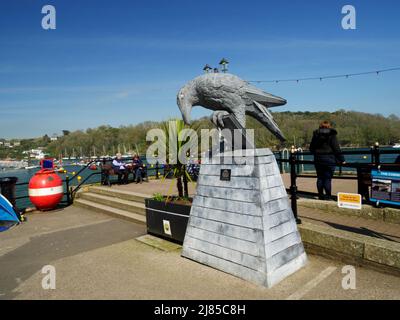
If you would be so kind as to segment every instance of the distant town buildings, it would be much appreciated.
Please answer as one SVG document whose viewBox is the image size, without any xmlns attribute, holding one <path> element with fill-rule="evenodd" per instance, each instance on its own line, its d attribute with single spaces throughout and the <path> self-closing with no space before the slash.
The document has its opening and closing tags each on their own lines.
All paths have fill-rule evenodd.
<svg viewBox="0 0 400 320">
<path fill-rule="evenodd" d="M 15 147 L 19 147 L 21 144 L 21 142 L 19 141 L 10 142 L 12 141 L 6 141 L 2 140 L 4 141 L 0 141 L 0 147 L 11 148 Z"/>
<path fill-rule="evenodd" d="M 33 158 L 39 160 L 44 159 L 46 155 L 43 151 L 45 149 L 42 147 L 40 147 L 36 149 L 26 150 L 28 151 L 23 151 L 23 154 L 28 156 L 29 158 Z"/>
</svg>

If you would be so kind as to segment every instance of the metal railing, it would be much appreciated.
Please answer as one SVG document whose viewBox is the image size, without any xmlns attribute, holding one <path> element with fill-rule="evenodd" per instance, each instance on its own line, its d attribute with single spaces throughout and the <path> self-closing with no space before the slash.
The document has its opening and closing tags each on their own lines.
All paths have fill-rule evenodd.
<svg viewBox="0 0 400 320">
<path fill-rule="evenodd" d="M 290 175 L 290 187 L 288 188 L 291 198 L 291 203 L 294 214 L 299 224 L 301 222 L 297 215 L 297 204 L 298 194 L 306 194 L 316 196 L 316 192 L 299 191 L 297 185 L 297 178 L 317 178 L 316 174 L 304 174 L 304 165 L 315 165 L 315 161 L 311 160 L 305 160 L 304 156 L 313 156 L 313 153 L 293 148 L 291 151 L 286 149 L 275 153 L 276 158 L 282 173 L 284 172 L 284 164 L 288 164 Z M 357 180 L 360 185 L 359 172 L 360 169 L 368 170 L 385 168 L 386 169 L 395 168 L 400 169 L 400 164 L 388 163 L 381 162 L 381 156 L 385 154 L 395 154 L 400 156 L 400 149 L 385 150 L 380 148 L 378 144 L 368 150 L 341 151 L 343 155 L 364 155 L 369 154 L 371 162 L 346 162 L 346 164 L 338 165 L 339 169 L 339 175 L 334 175 L 333 179 L 352 180 Z M 102 171 L 93 172 L 87 175 L 82 180 L 77 179 L 94 164 L 100 164 L 104 164 L 113 160 L 112 158 L 100 158 L 93 159 L 89 162 L 73 175 L 62 180 L 65 185 L 64 194 L 66 199 L 61 202 L 68 206 L 71 205 L 76 194 L 80 189 L 84 185 L 94 176 L 102 176 L 96 183 L 102 183 L 104 179 Z M 154 166 L 147 166 L 147 176 L 153 176 L 157 179 L 162 175 L 168 175 L 171 170 L 157 162 Z M 357 169 L 357 175 L 343 175 L 343 168 L 350 168 Z M 28 199 L 29 195 L 16 196 L 15 200 Z M 28 186 L 28 182 L 16 183 L 16 186 Z M 131 160 L 131 158 L 122 158 L 125 162 Z M 73 186 L 71 184 L 76 181 L 79 182 Z"/>
<path fill-rule="evenodd" d="M 101 171 L 101 164 L 104 164 L 108 162 L 112 162 L 113 158 L 99 158 L 97 159 L 93 159 L 87 163 L 78 171 L 71 176 L 72 177 L 66 176 L 62 181 L 64 187 L 63 199 L 60 203 L 66 206 L 71 205 L 76 194 L 80 189 L 84 185 L 94 176 L 102 176 L 99 180 L 93 183 L 101 183 L 104 181 L 103 172 Z M 147 167 L 147 176 L 155 176 L 156 179 L 159 179 L 159 176 L 165 174 L 165 168 L 157 162 L 154 166 Z M 84 177 L 83 179 L 79 179 L 86 171 L 91 170 L 90 167 L 95 164 L 98 168 L 96 172 L 92 172 Z M 24 195 L 20 195 L 16 194 L 15 201 L 20 200 L 29 199 L 29 194 Z M 25 186 L 28 190 L 29 182 L 20 182 L 15 184 L 16 188 L 18 187 Z M 122 158 L 122 161 L 126 162 L 132 160 L 132 158 Z M 71 184 L 76 181 L 77 182 L 76 186 Z M 100 166 L 97 166 L 98 163 Z"/>
<path fill-rule="evenodd" d="M 381 161 L 381 156 L 385 154 L 398 155 L 400 156 L 400 150 L 395 149 L 387 150 L 381 149 L 377 143 L 374 147 L 371 147 L 369 151 L 362 150 L 344 151 L 341 152 L 342 155 L 364 155 L 369 154 L 371 161 L 369 162 L 347 162 L 344 164 L 338 164 L 339 170 L 339 175 L 334 175 L 333 179 L 352 180 L 358 180 L 358 191 L 362 190 L 360 175 L 360 171 L 363 170 L 370 173 L 372 169 L 383 170 L 395 170 L 400 171 L 400 163 L 385 163 Z M 290 194 L 292 210 L 298 224 L 302 222 L 298 217 L 297 201 L 299 193 L 316 196 L 317 192 L 298 191 L 297 178 L 317 178 L 317 174 L 300 174 L 300 166 L 309 165 L 314 165 L 317 163 L 313 160 L 304 160 L 304 156 L 313 156 L 314 154 L 309 151 L 305 152 L 292 148 L 288 158 L 282 158 L 283 151 L 274 154 L 281 157 L 275 156 L 282 174 L 283 172 L 283 164 L 288 163 L 290 175 L 290 186 L 288 190 Z M 352 168 L 357 170 L 357 174 L 352 176 L 343 176 L 343 168 Z M 367 203 L 373 205 L 377 204 L 370 201 L 368 195 Z"/>
</svg>

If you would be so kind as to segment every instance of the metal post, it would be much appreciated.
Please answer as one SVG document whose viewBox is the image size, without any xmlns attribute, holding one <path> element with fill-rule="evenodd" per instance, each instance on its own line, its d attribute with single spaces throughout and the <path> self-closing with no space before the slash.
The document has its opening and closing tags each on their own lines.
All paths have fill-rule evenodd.
<svg viewBox="0 0 400 320">
<path fill-rule="evenodd" d="M 373 167 L 375 164 L 375 155 L 374 148 L 375 147 L 371 146 L 371 151 L 370 149 L 371 157 L 371 166 Z"/>
<path fill-rule="evenodd" d="M 282 159 L 283 159 L 284 155 L 284 153 L 282 149 L 280 152 L 280 158 L 281 162 L 280 160 L 279 163 L 280 173 L 283 174 L 284 172 L 284 167 Z"/>
<path fill-rule="evenodd" d="M 296 149 L 292 148 L 289 159 L 291 179 L 290 194 L 291 192 L 291 205 L 294 216 L 295 219 L 297 224 L 301 224 L 301 220 L 298 216 L 297 203 L 297 188 L 296 181 L 297 177 L 296 168 Z"/>
<path fill-rule="evenodd" d="M 156 179 L 159 179 L 159 162 L 157 161 L 155 165 L 156 175 Z"/>
<path fill-rule="evenodd" d="M 71 198 L 70 193 L 69 182 L 69 178 L 67 175 L 66 180 L 66 188 L 67 204 L 70 205 L 71 203 Z"/>
<path fill-rule="evenodd" d="M 380 163 L 380 151 L 379 144 L 377 141 L 374 146 L 373 152 L 374 154 L 374 162 L 376 167 L 379 167 Z"/>
</svg>

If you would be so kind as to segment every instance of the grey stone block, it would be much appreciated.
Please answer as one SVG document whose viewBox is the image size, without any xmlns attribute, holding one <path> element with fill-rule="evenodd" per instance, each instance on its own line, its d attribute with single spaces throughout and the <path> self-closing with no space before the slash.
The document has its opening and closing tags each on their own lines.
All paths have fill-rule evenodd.
<svg viewBox="0 0 400 320">
<path fill-rule="evenodd" d="M 272 272 L 304 253 L 304 248 L 302 244 L 303 243 L 297 243 L 285 249 L 269 258 L 266 259 L 267 266 L 267 270 L 271 270 Z"/>
<path fill-rule="evenodd" d="M 291 246 L 296 244 L 301 243 L 301 238 L 299 232 L 293 232 L 275 240 L 265 243 L 266 251 L 266 258 L 269 258 L 284 250 L 285 246 Z"/>
<path fill-rule="evenodd" d="M 226 211 L 210 208 L 205 208 L 196 206 L 192 206 L 191 212 L 191 216 L 196 217 L 201 217 L 205 219 L 217 221 L 250 228 L 254 228 L 256 226 L 262 226 L 262 216 L 254 216 L 246 214 L 233 213 L 228 211 Z"/>
<path fill-rule="evenodd" d="M 218 187 L 210 188 L 207 186 L 198 185 L 196 194 L 205 197 L 209 197 L 234 200 L 248 202 L 255 202 L 258 200 L 259 194 L 257 190 L 253 190 L 237 189 L 226 187 Z"/>
<path fill-rule="evenodd" d="M 292 221 L 288 221 L 277 226 L 270 228 L 267 226 L 265 226 L 264 234 L 265 240 L 267 243 L 273 241 L 282 237 L 289 234 L 297 231 L 297 225 L 292 223 Z"/>
<path fill-rule="evenodd" d="M 265 226 L 270 229 L 271 228 L 275 227 L 287 222 L 291 221 L 293 214 L 293 212 L 289 209 L 288 209 L 269 215 L 265 220 Z"/>
<path fill-rule="evenodd" d="M 223 169 L 227 169 L 231 170 L 231 176 L 234 177 L 256 177 L 256 173 L 253 165 L 226 165 L 216 164 L 206 165 L 201 165 L 200 174 L 203 175 L 220 176 L 220 171 Z"/>
<path fill-rule="evenodd" d="M 215 221 L 193 216 L 190 220 L 190 225 L 195 227 L 209 231 L 218 234 L 224 235 L 235 238 L 245 240 L 251 242 L 260 242 L 263 240 L 262 235 L 262 230 L 245 227 L 234 225 L 228 223 Z"/>
<path fill-rule="evenodd" d="M 192 249 L 212 255 L 228 261 L 242 265 L 245 265 L 252 269 L 256 271 L 263 271 L 263 267 L 265 264 L 265 260 L 261 257 L 257 257 L 224 247 L 203 240 L 192 238 L 188 236 L 186 240 L 186 245 Z"/>
<path fill-rule="evenodd" d="M 307 257 L 305 251 L 303 254 L 283 265 L 279 268 L 273 271 L 268 271 L 267 276 L 267 284 L 266 286 L 270 288 L 284 279 L 288 276 L 292 274 L 303 267 L 307 264 Z"/>
<path fill-rule="evenodd" d="M 202 240 L 227 248 L 240 252 L 245 253 L 257 257 L 263 257 L 264 253 L 262 249 L 257 243 L 248 241 L 241 239 L 235 238 L 225 235 L 218 234 L 211 231 L 204 230 L 189 224 L 188 227 L 191 231 L 188 235 L 190 237 Z"/>
<path fill-rule="evenodd" d="M 263 165 L 259 165 L 258 170 L 258 176 L 261 177 L 275 175 L 279 175 L 280 173 L 279 169 L 275 161 L 270 164 Z"/>
<path fill-rule="evenodd" d="M 214 175 L 203 175 L 200 173 L 197 183 L 199 185 L 209 186 L 214 187 L 214 186 L 219 187 L 228 187 L 232 188 L 250 190 L 259 189 L 259 182 L 256 178 L 248 177 L 234 177 L 236 176 L 231 177 L 231 181 L 220 181 L 220 172 L 218 169 L 218 176 Z"/>
<path fill-rule="evenodd" d="M 189 246 L 183 247 L 182 256 L 225 272 L 248 281 L 257 284 L 264 286 L 268 286 L 265 273 L 256 271 L 253 269 L 240 264 L 235 263 L 217 256 L 190 248 Z"/>
<path fill-rule="evenodd" d="M 268 155 L 270 156 L 265 156 L 257 157 L 255 163 L 258 164 L 267 164 L 272 163 L 276 160 L 274 155 Z"/>
<path fill-rule="evenodd" d="M 280 174 L 275 174 L 277 175 L 273 175 L 260 177 L 259 182 L 260 180 L 260 191 L 262 191 L 265 189 L 271 188 L 284 185 Z"/>
<path fill-rule="evenodd" d="M 264 208 L 266 212 L 270 213 L 270 214 L 288 209 L 292 210 L 290 208 L 289 200 L 286 198 L 280 198 L 282 199 L 273 200 L 266 203 L 265 202 L 263 208 Z"/>
<path fill-rule="evenodd" d="M 275 158 L 269 149 L 259 149 L 255 150 L 246 150 L 246 154 L 254 157 L 251 165 L 239 165 L 215 164 L 217 159 L 211 159 L 201 167 L 197 188 L 197 193 L 193 202 L 182 253 L 183 256 L 260 285 L 270 287 L 304 266 L 307 260 L 304 249 Z M 220 181 L 220 169 L 231 169 L 231 181 Z"/>
<path fill-rule="evenodd" d="M 262 204 L 271 202 L 271 201 L 284 198 L 287 198 L 287 195 L 286 190 L 284 186 L 275 186 L 277 187 L 273 187 L 266 189 L 262 190 L 261 195 L 261 199 Z"/>
<path fill-rule="evenodd" d="M 196 195 L 193 201 L 193 205 L 202 207 L 207 208 L 212 208 L 221 210 L 226 211 L 257 216 L 261 216 L 261 211 L 258 203 L 237 201 L 235 200 L 230 200 L 208 197 L 198 196 Z"/>
</svg>

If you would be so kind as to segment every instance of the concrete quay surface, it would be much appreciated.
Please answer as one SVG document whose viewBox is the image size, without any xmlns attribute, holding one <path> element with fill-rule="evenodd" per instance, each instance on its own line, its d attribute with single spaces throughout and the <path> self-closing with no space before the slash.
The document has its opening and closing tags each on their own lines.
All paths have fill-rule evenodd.
<svg viewBox="0 0 400 320">
<path fill-rule="evenodd" d="M 298 204 L 298 214 L 304 223 L 299 227 L 303 240 L 308 252 L 319 254 L 346 262 L 367 266 L 400 276 L 400 228 L 398 223 L 392 223 L 400 221 L 400 210 L 392 209 L 379 209 L 364 205 L 362 210 L 339 209 L 334 201 L 322 201 L 300 197 Z M 144 185 L 133 184 L 121 186 L 113 186 L 112 189 L 134 192 L 145 192 L 150 196 L 156 192 L 168 195 L 175 186 L 175 180 L 152 180 Z M 190 183 L 189 188 L 190 194 L 195 194 L 196 183 Z M 313 191 L 310 179 L 305 178 L 309 191 Z M 348 181 L 336 180 L 335 183 L 343 184 Z M 355 246 L 359 250 L 354 250 Z"/>
<path fill-rule="evenodd" d="M 396 242 L 400 243 L 400 227 L 397 221 L 400 220 L 400 210 L 392 209 L 375 209 L 369 206 L 364 206 L 363 211 L 344 209 L 339 209 L 334 201 L 320 201 L 313 199 L 308 199 L 300 196 L 298 203 L 299 216 L 306 222 L 327 227 Z M 155 193 L 170 194 L 176 190 L 176 180 L 164 179 L 166 180 L 150 180 L 150 182 L 140 184 L 116 185 L 112 186 L 112 190 L 121 190 L 147 194 L 150 198 Z M 346 180 L 334 180 L 333 184 L 337 191 L 356 192 L 356 182 Z M 302 178 L 298 179 L 303 187 L 302 191 L 315 192 L 315 179 Z M 196 192 L 196 183 L 189 183 L 189 193 L 192 197 Z M 290 182 L 286 173 L 282 177 L 286 187 L 288 187 Z"/>
<path fill-rule="evenodd" d="M 356 276 L 356 290 L 345 290 L 342 286 L 344 264 L 337 260 L 327 259 L 309 254 L 309 262 L 307 266 L 270 289 L 261 287 L 222 272 L 181 257 L 179 247 L 171 251 L 162 251 L 140 242 L 135 239 L 145 234 L 145 226 L 75 207 L 69 207 L 63 210 L 29 215 L 29 222 L 0 234 L 0 299 L 198 299 L 202 300 L 215 299 L 331 299 L 400 299 L 400 277 L 386 274 L 362 267 L 355 266 Z M 44 275 L 41 271 L 45 265 L 54 265 L 56 272 L 56 290 L 44 290 L 41 285 Z"/>
</svg>

